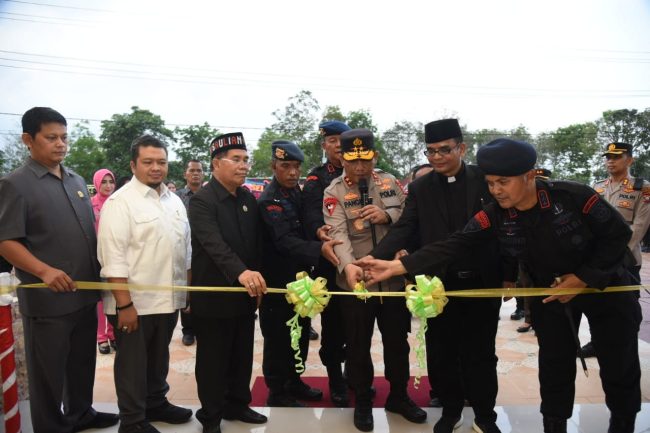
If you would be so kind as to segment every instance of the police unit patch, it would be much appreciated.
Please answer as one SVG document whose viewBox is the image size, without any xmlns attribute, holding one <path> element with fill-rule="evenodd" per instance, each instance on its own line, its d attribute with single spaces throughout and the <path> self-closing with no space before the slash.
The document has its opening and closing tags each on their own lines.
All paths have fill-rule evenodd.
<svg viewBox="0 0 650 433">
<path fill-rule="evenodd" d="M 540 206 L 541 209 L 546 209 L 550 207 L 551 205 L 549 197 L 547 191 L 543 190 L 539 190 L 538 193 L 538 199 Z"/>
<path fill-rule="evenodd" d="M 395 190 L 393 189 L 391 189 L 387 191 L 381 191 L 379 192 L 380 196 L 383 200 L 383 198 L 393 197 L 397 195 Z"/>
<path fill-rule="evenodd" d="M 269 216 L 274 219 L 278 218 L 283 211 L 282 207 L 278 205 L 271 204 L 266 207 L 266 209 L 269 213 Z"/>
<path fill-rule="evenodd" d="M 474 218 L 478 223 L 481 229 L 484 230 L 490 227 L 490 221 L 488 215 L 484 212 L 486 211 L 479 211 L 474 217 Z"/>
<path fill-rule="evenodd" d="M 324 205 L 328 212 L 330 216 L 332 215 L 338 202 L 337 198 L 332 197 L 328 197 L 324 199 Z"/>
</svg>

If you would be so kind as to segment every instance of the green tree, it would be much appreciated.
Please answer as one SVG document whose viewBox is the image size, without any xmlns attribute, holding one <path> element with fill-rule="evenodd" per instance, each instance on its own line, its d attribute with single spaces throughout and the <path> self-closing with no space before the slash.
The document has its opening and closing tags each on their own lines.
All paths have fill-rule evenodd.
<svg viewBox="0 0 650 433">
<path fill-rule="evenodd" d="M 144 134 L 150 134 L 160 139 L 169 145 L 174 139 L 173 132 L 166 127 L 162 118 L 148 110 L 133 106 L 130 113 L 118 114 L 114 114 L 110 120 L 105 120 L 101 122 L 102 132 L 100 138 L 100 145 L 104 149 L 107 163 L 114 169 L 117 177 L 130 173 L 130 146 L 134 139 Z"/>
<path fill-rule="evenodd" d="M 70 134 L 69 149 L 64 163 L 82 177 L 88 184 L 92 183 L 94 173 L 101 168 L 107 168 L 113 171 L 112 167 L 106 165 L 106 160 L 104 152 L 98 141 L 90 130 L 88 121 L 83 121 L 76 124 Z"/>
<path fill-rule="evenodd" d="M 26 145 L 22 141 L 20 134 L 12 135 L 5 136 L 3 151 L 3 163 L 0 167 L 0 171 L 2 175 L 7 174 L 19 167 L 24 163 L 29 156 L 29 152 Z"/>
<path fill-rule="evenodd" d="M 252 158 L 252 165 L 249 174 L 250 177 L 272 177 L 271 162 L 272 157 L 271 154 L 271 145 L 273 141 L 283 138 L 286 138 L 286 136 L 267 128 L 260 137 L 257 148 L 253 151 Z"/>
<path fill-rule="evenodd" d="M 552 169 L 552 178 L 572 180 L 588 184 L 592 183 L 594 179 L 594 171 L 602 166 L 599 157 L 599 151 L 600 146 L 597 139 L 597 127 L 594 122 L 576 124 L 560 128 L 550 134 L 540 135 L 537 145 L 538 154 L 542 155 L 543 164 L 547 168 Z M 538 166 L 542 162 L 538 156 Z"/>
<path fill-rule="evenodd" d="M 195 159 L 201 161 L 204 167 L 207 171 L 210 163 L 210 156 L 209 147 L 212 140 L 220 134 L 219 130 L 211 127 L 206 121 L 201 125 L 191 125 L 184 128 L 176 127 L 173 134 L 176 138 L 176 143 L 173 147 L 175 154 L 182 165 L 186 165 L 188 160 Z"/>
<path fill-rule="evenodd" d="M 385 153 L 391 156 L 391 168 L 397 173 L 399 178 L 404 178 L 409 172 L 414 167 L 425 162 L 427 158 L 422 154 L 425 148 L 424 139 L 424 132 L 422 123 L 402 122 L 397 122 L 389 129 L 384 132 L 382 136 L 382 142 Z"/>
</svg>

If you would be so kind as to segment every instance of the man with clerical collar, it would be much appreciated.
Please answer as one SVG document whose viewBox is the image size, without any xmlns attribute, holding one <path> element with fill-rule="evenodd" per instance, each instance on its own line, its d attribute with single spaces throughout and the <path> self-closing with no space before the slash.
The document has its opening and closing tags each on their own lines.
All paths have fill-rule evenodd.
<svg viewBox="0 0 650 433">
<path fill-rule="evenodd" d="M 537 178 L 535 174 L 536 150 L 529 143 L 501 138 L 480 147 L 477 153 L 477 164 L 484 172 L 490 192 L 496 200 L 477 213 L 461 231 L 455 233 L 445 240 L 424 245 L 413 253 L 391 261 L 367 258 L 355 263 L 364 267 L 369 285 L 404 273 L 421 274 L 431 268 L 449 265 L 485 243 L 497 239 L 500 245 L 499 254 L 507 261 L 518 261 L 530 276 L 535 287 L 548 287 L 552 289 L 579 289 L 587 287 L 601 290 L 608 287 L 629 285 L 633 280 L 627 269 L 631 255 L 627 246 L 632 232 L 618 212 L 590 187 L 572 182 L 553 181 Z M 642 311 L 634 292 L 617 292 L 602 294 L 559 294 L 531 299 L 532 323 L 539 341 L 539 376 L 544 433 L 567 433 L 567 421 L 572 415 L 575 395 L 576 355 L 577 346 L 575 332 L 583 314 L 588 318 L 600 368 L 600 375 L 610 415 L 609 433 L 633 433 L 636 415 L 641 409 L 640 368 L 638 352 L 638 334 Z M 515 281 L 516 267 L 505 267 L 505 281 Z M 483 429 L 478 422 L 475 431 L 496 432 L 494 428 Z"/>
<path fill-rule="evenodd" d="M 343 122 L 335 120 L 328 120 L 320 123 L 319 128 L 319 134 L 322 140 L 321 145 L 326 157 L 326 162 L 310 171 L 304 184 L 302 197 L 303 203 L 303 224 L 308 240 L 328 241 L 332 239 L 328 235 L 330 226 L 326 225 L 322 211 L 324 191 L 334 179 L 340 176 L 343 170 L 341 161 L 340 142 L 340 135 L 351 128 Z M 319 353 L 322 363 L 326 367 L 329 380 L 330 399 L 336 407 L 345 407 L 349 406 L 348 388 L 342 374 L 342 364 L 345 360 L 345 338 L 339 297 L 332 297 L 326 309 L 321 314 L 321 347 Z M 312 276 L 322 276 L 328 280 L 328 289 L 333 290 L 339 290 L 336 286 L 336 269 L 329 261 L 321 259 Z"/>
<path fill-rule="evenodd" d="M 194 194 L 189 204 L 189 217 L 192 235 L 192 285 L 203 286 L 246 287 L 247 293 L 192 292 L 190 304 L 197 345 L 195 374 L 201 407 L 195 417 L 203 424 L 203 433 L 220 433 L 221 419 L 234 420 L 257 424 L 266 423 L 267 417 L 249 408 L 251 400 L 250 383 L 252 371 L 255 311 L 266 291 L 266 283 L 261 273 L 263 240 L 258 207 L 254 196 L 243 185 L 250 166 L 249 158 L 242 133 L 236 132 L 217 136 L 210 145 L 212 176 L 207 185 Z"/>
<path fill-rule="evenodd" d="M 353 291 L 363 279 L 363 270 L 352 263 L 359 258 L 364 257 L 387 232 L 390 225 L 400 218 L 405 197 L 399 182 L 391 175 L 374 169 L 378 157 L 372 132 L 366 129 L 352 129 L 341 134 L 343 173 L 325 189 L 323 204 L 325 223 L 330 226 L 329 235 L 342 243 L 334 247 L 340 261 L 338 265 L 337 286 Z M 410 328 L 410 316 L 403 299 L 375 296 L 368 299 L 346 296 L 341 299 L 347 346 L 347 361 L 348 382 L 355 393 L 354 425 L 361 431 L 373 430 L 372 397 L 373 366 L 370 350 L 375 320 L 381 332 L 384 345 L 385 376 L 390 384 L 390 392 L 385 404 L 386 410 L 398 413 L 413 423 L 425 423 L 427 415 L 407 395 L 409 368 L 407 334 Z M 380 285 L 367 286 L 368 291 L 402 291 L 404 286 L 403 278 L 394 278 Z"/>
<path fill-rule="evenodd" d="M 426 337 L 428 374 L 431 387 L 432 406 L 443 406 L 442 416 L 433 429 L 435 433 L 450 432 L 462 423 L 462 412 L 465 398 L 469 401 L 474 410 L 477 424 L 486 429 L 494 427 L 497 416 L 494 410 L 498 386 L 496 369 L 497 361 L 495 346 L 500 299 L 451 298 L 442 315 L 429 319 Z M 458 119 L 442 119 L 425 124 L 425 154 L 434 170 L 409 184 L 409 191 L 402 216 L 391 228 L 388 233 L 370 253 L 372 257 L 389 259 L 404 249 L 411 253 L 428 243 L 447 239 L 452 233 L 463 228 L 473 215 L 491 200 L 483 172 L 478 167 L 465 163 L 463 159 L 466 149 Z M 454 260 L 445 267 L 431 267 L 424 273 L 440 277 L 448 291 L 502 286 L 503 279 L 498 258 L 498 246 L 495 241 Z"/>
<path fill-rule="evenodd" d="M 273 178 L 264 190 L 258 201 L 260 211 L 265 228 L 264 274 L 268 285 L 275 287 L 283 287 L 296 279 L 297 273 L 313 270 L 318 264 L 321 257 L 338 264 L 333 247 L 340 242 L 332 240 L 328 241 L 312 240 L 306 236 L 302 222 L 302 194 L 298 183 L 304 157 L 303 153 L 295 143 L 285 140 L 276 140 L 271 145 Z M 296 366 L 295 358 L 286 324 L 295 314 L 292 307 L 282 294 L 267 294 L 260 307 L 260 325 L 264 339 L 263 374 L 269 390 L 267 406 L 284 407 L 303 407 L 299 400 L 317 401 L 322 399 L 322 392 L 305 384 L 300 377 L 300 366 Z M 304 366 L 308 357 L 310 318 L 298 318 L 299 323 L 302 328 L 302 335 L 300 339 L 300 357 Z"/>
</svg>

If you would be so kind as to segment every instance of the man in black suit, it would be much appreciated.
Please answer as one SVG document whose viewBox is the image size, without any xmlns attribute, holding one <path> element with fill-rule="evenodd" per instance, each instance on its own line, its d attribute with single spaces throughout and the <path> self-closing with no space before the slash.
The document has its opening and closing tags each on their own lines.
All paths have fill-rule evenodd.
<svg viewBox="0 0 650 433">
<path fill-rule="evenodd" d="M 196 365 L 195 372 L 201 408 L 195 416 L 203 424 L 203 433 L 220 433 L 220 421 L 224 419 L 260 424 L 266 422 L 266 417 L 248 408 L 251 400 L 250 383 L 252 371 L 254 331 L 254 313 L 266 289 L 266 283 L 259 270 L 261 266 L 262 236 L 260 216 L 255 198 L 248 190 L 242 187 L 250 166 L 243 135 L 239 133 L 230 133 L 216 137 L 211 144 L 212 176 L 208 184 L 194 195 L 189 206 L 189 217 L 192 234 L 192 286 L 218 286 L 245 287 L 249 293 L 193 292 L 190 303 L 197 342 Z"/>
<path fill-rule="evenodd" d="M 443 315 L 428 320 L 428 329 L 426 335 L 428 372 L 432 389 L 437 392 L 443 408 L 442 417 L 434 426 L 434 433 L 451 432 L 462 423 L 462 410 L 466 396 L 475 411 L 477 424 L 494 425 L 496 418 L 494 408 L 498 386 L 496 372 L 495 338 L 497 329 L 500 300 L 451 298 Z M 472 215 L 481 210 L 484 203 L 491 200 L 484 176 L 480 169 L 463 161 L 466 148 L 458 121 L 454 119 L 443 119 L 425 124 L 426 155 L 434 170 L 409 184 L 409 192 L 402 215 L 370 255 L 376 258 L 392 259 L 396 252 L 406 249 L 417 250 L 420 245 L 445 239 L 465 225 Z M 427 273 L 441 278 L 447 290 L 454 290 L 501 286 L 501 279 L 497 245 L 493 242 L 444 268 L 430 268 Z"/>
</svg>

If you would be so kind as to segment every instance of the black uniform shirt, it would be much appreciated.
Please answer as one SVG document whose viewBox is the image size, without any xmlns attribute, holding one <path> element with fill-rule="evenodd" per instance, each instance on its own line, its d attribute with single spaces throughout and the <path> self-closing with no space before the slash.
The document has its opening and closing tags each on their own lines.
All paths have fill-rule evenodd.
<svg viewBox="0 0 650 433">
<path fill-rule="evenodd" d="M 321 241 L 308 240 L 301 221 L 302 204 L 300 188 L 288 189 L 281 187 L 275 177 L 261 195 L 258 202 L 262 218 L 265 224 L 266 241 L 265 256 L 265 270 L 264 275 L 268 279 L 268 283 L 278 287 L 283 287 L 289 282 L 293 281 L 297 272 L 303 271 L 310 272 L 318 263 L 320 257 Z"/>
<path fill-rule="evenodd" d="M 538 202 L 534 208 L 523 212 L 512 209 L 502 209 L 495 203 L 491 203 L 469 221 L 462 232 L 456 233 L 446 241 L 426 245 L 416 252 L 401 259 L 409 273 L 416 274 L 432 264 L 444 264 L 467 253 L 472 248 L 488 239 L 498 238 L 502 256 L 518 258 L 531 274 L 535 284 L 541 287 L 549 287 L 556 276 L 573 273 L 590 287 L 604 288 L 617 282 L 624 274 L 624 267 L 629 256 L 627 244 L 632 232 L 620 215 L 590 187 L 571 182 L 554 182 L 537 180 L 537 190 Z M 515 275 L 506 275 L 505 281 L 514 281 Z"/>
</svg>

